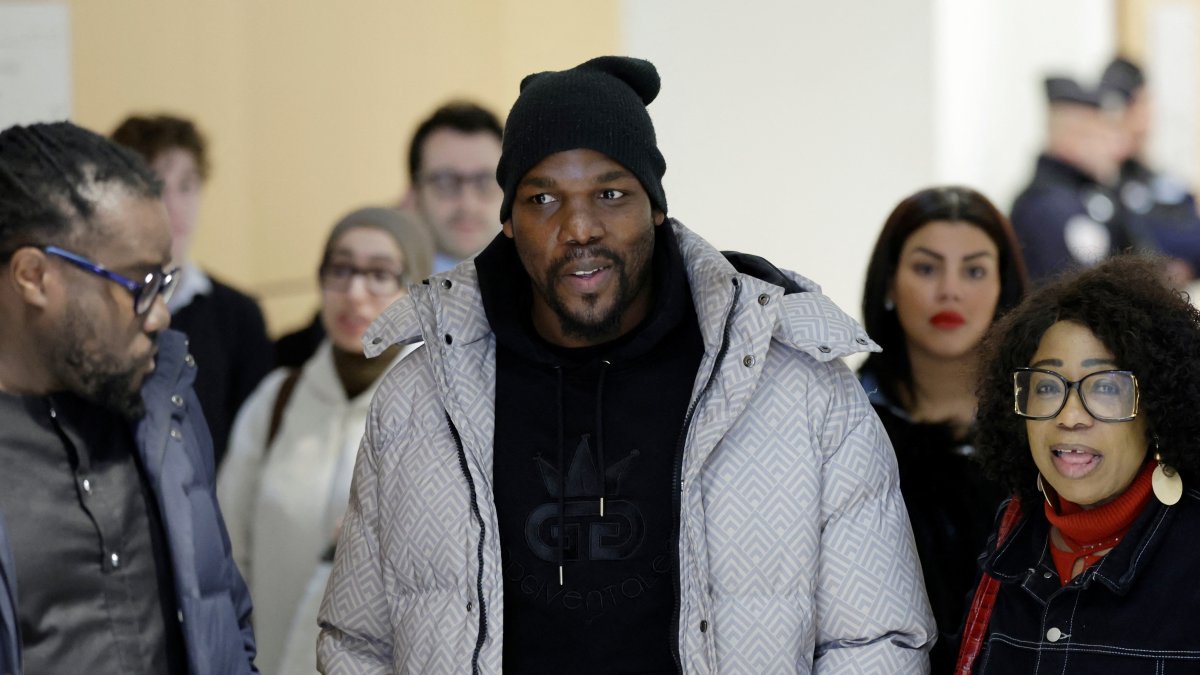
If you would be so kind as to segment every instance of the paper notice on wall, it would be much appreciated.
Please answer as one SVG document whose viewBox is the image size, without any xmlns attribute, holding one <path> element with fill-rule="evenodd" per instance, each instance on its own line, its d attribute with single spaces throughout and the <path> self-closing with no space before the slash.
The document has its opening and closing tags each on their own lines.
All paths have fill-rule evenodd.
<svg viewBox="0 0 1200 675">
<path fill-rule="evenodd" d="M 14 2 L 0 0 L 0 130 L 16 124 L 67 119 L 71 112 L 70 27 L 70 10 L 64 2 Z"/>
</svg>

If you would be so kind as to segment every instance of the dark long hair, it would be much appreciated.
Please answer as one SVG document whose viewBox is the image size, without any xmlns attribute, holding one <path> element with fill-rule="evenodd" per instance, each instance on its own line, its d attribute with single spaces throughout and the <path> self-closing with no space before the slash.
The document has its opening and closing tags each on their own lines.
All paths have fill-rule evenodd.
<svg viewBox="0 0 1200 675">
<path fill-rule="evenodd" d="M 935 221 L 968 223 L 981 229 L 997 247 L 1001 289 L 994 319 L 1016 304 L 1025 293 L 1028 283 L 1025 268 L 1015 236 L 1007 219 L 989 200 L 977 191 L 962 186 L 945 186 L 921 190 L 901 201 L 890 214 L 875 245 L 868 268 L 862 303 L 862 314 L 867 333 L 883 348 L 883 352 L 870 354 L 860 370 L 874 374 L 883 394 L 894 403 L 901 400 L 900 391 L 911 391 L 912 377 L 905 336 L 896 312 L 885 308 L 885 302 L 897 270 L 900 253 L 907 239 L 922 226 Z"/>
<path fill-rule="evenodd" d="M 1033 293 L 995 325 L 982 346 L 975 444 L 985 471 L 1020 496 L 1027 505 L 1041 501 L 1035 490 L 1037 470 L 1032 458 L 1024 420 L 1013 412 L 1012 370 L 1027 366 L 1047 329 L 1058 321 L 1073 321 L 1086 327 L 1114 354 L 1119 367 L 1133 371 L 1139 383 L 1139 416 L 1145 415 L 1151 448 L 1156 435 L 1163 460 L 1180 471 L 1186 481 L 1200 473 L 1200 418 L 1195 409 L 1200 396 L 1200 311 L 1164 283 L 1162 259 L 1132 254 L 1113 257 L 1095 267 L 1061 277 Z"/>
</svg>

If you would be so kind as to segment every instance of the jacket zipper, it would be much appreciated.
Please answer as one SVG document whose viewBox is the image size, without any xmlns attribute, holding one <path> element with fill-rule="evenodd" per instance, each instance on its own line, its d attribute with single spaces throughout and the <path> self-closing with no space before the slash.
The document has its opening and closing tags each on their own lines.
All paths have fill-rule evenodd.
<svg viewBox="0 0 1200 675">
<path fill-rule="evenodd" d="M 732 281 L 735 290 L 733 300 L 726 315 L 722 338 L 713 367 L 703 388 L 689 406 L 676 446 L 673 476 L 672 504 L 675 516 L 672 528 L 675 545 L 673 549 L 674 567 L 676 571 L 673 587 L 674 601 L 671 624 L 672 628 L 671 649 L 677 671 L 682 675 L 683 671 L 680 650 L 679 630 L 681 603 L 681 590 L 682 570 L 680 566 L 679 545 L 680 535 L 682 478 L 681 474 L 684 449 L 687 433 L 697 406 L 712 384 L 727 352 L 731 327 L 731 318 L 737 307 L 740 290 L 739 280 L 735 277 Z"/>
<path fill-rule="evenodd" d="M 480 531 L 479 542 L 477 548 L 477 583 L 476 588 L 479 613 L 479 631 L 475 647 L 472 656 L 472 673 L 477 675 L 479 671 L 479 658 L 487 633 L 487 623 L 486 610 L 483 589 L 483 572 L 484 564 L 483 555 L 485 539 L 485 525 L 478 507 L 477 492 L 468 467 L 465 451 L 460 435 L 449 416 L 447 411 L 446 421 L 457 448 L 460 466 L 468 485 L 472 511 L 479 525 Z"/>
</svg>

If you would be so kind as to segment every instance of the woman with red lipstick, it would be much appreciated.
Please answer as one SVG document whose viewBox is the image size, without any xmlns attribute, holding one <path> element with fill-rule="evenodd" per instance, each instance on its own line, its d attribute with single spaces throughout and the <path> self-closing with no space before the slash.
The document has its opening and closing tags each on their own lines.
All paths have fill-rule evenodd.
<svg viewBox="0 0 1200 675">
<path fill-rule="evenodd" d="M 1194 411 L 1200 396 L 1200 312 L 1162 282 L 1163 260 L 1129 255 L 1113 258 L 1075 276 L 1062 278 L 1032 294 L 997 325 L 986 344 L 982 368 L 976 441 L 983 467 L 1006 484 L 1018 506 L 1006 509 L 1007 532 L 989 541 L 978 605 L 991 598 L 991 613 L 972 611 L 959 673 L 1163 673 L 1200 671 L 1200 637 L 1195 629 L 1200 590 L 1193 577 L 1200 564 L 1200 495 L 1194 479 L 1200 466 L 1200 416 Z M 976 646 L 973 670 L 965 659 Z"/>
<path fill-rule="evenodd" d="M 931 655 L 934 673 L 949 672 L 953 664 L 955 637 L 974 576 L 974 561 L 984 545 L 996 508 L 1005 495 L 998 485 L 986 479 L 973 458 L 971 432 L 975 409 L 975 375 L 980 341 L 996 317 L 1019 301 L 1026 287 L 1026 277 L 1012 230 L 1003 215 L 982 195 L 963 186 L 925 189 L 903 200 L 890 215 L 877 242 L 869 265 L 862 307 L 866 330 L 884 349 L 869 356 L 859 375 L 896 451 L 902 491 L 913 529 L 928 594 L 941 635 Z"/>
<path fill-rule="evenodd" d="M 218 496 L 225 516 L 236 561 L 251 590 L 258 647 L 257 665 L 263 673 L 285 672 L 285 643 L 294 638 L 309 672 L 315 670 L 316 608 L 307 621 L 299 622 L 295 637 L 289 638 L 294 616 L 303 615 L 302 598 L 333 542 L 348 499 L 351 473 L 371 398 L 382 376 L 404 353 L 398 348 L 369 361 L 363 354 L 362 337 L 370 323 L 393 302 L 407 295 L 407 287 L 430 275 L 434 246 L 424 227 L 411 216 L 392 209 L 368 208 L 352 212 L 336 224 L 328 238 L 318 273 L 322 303 L 320 315 L 328 338 L 299 370 L 279 369 L 266 378 L 237 415 L 229 454 L 218 475 Z"/>
</svg>

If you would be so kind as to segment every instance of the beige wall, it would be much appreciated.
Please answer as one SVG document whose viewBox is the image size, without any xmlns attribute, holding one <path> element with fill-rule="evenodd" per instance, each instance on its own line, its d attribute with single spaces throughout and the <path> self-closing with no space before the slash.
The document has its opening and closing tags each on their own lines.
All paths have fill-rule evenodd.
<svg viewBox="0 0 1200 675">
<path fill-rule="evenodd" d="M 403 158 L 412 129 L 434 107 L 450 97 L 473 97 L 504 115 L 516 96 L 520 79 L 530 72 L 568 67 L 596 55 L 620 52 L 619 2 L 582 3 L 523 0 L 357 0 L 343 3 L 245 0 L 71 0 L 75 121 L 107 133 L 129 112 L 171 111 L 194 118 L 209 135 L 214 171 L 206 191 L 194 256 L 211 271 L 259 296 L 274 334 L 304 323 L 317 304 L 314 276 L 320 247 L 330 226 L 340 214 L 363 204 L 395 202 L 408 181 Z"/>
</svg>

